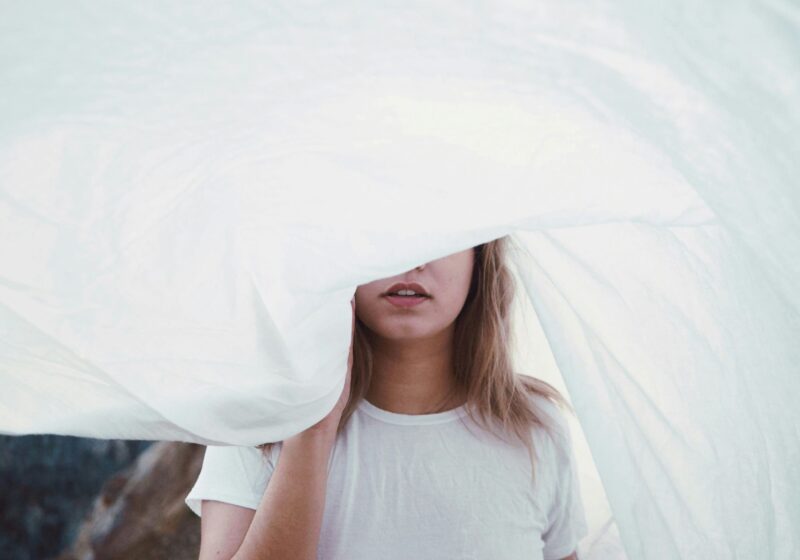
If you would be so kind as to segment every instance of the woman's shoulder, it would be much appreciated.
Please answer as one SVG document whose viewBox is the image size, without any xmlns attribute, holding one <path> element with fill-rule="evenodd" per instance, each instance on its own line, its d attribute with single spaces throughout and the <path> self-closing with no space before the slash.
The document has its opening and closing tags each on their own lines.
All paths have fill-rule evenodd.
<svg viewBox="0 0 800 560">
<path fill-rule="evenodd" d="M 569 412 L 558 402 L 546 395 L 539 393 L 529 393 L 529 399 L 530 405 L 541 422 L 533 427 L 535 437 L 540 440 L 544 440 L 562 453 L 569 450 L 571 446 L 571 437 L 568 416 Z"/>
<path fill-rule="evenodd" d="M 282 446 L 282 441 L 272 443 L 268 448 L 255 447 L 251 448 L 257 451 L 262 461 L 267 462 L 272 469 L 277 464 L 277 460 L 280 454 Z"/>
<path fill-rule="evenodd" d="M 280 450 L 280 441 L 271 446 L 269 451 L 256 446 L 224 445 L 216 446 L 207 446 L 205 451 L 204 464 L 222 465 L 248 471 L 259 471 L 265 467 L 274 465 Z"/>
</svg>

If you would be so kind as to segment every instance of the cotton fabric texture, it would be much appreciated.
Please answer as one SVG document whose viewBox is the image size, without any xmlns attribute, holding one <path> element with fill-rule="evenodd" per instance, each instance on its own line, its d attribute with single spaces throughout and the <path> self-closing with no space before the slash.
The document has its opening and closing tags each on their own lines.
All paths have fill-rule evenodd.
<svg viewBox="0 0 800 560">
<path fill-rule="evenodd" d="M 51 433 L 90 437 L 188 441 L 209 445 L 251 446 L 284 439 L 316 423 L 331 410 L 345 382 L 354 288 L 507 234 L 521 245 L 511 256 L 520 294 L 514 329 L 520 372 L 563 381 L 590 451 L 578 460 L 587 496 L 607 495 L 608 509 L 585 507 L 591 533 L 612 518 L 631 559 L 757 558 L 781 560 L 800 556 L 800 407 L 800 290 L 800 137 L 800 21 L 794 1 L 748 3 L 675 1 L 658 5 L 631 0 L 521 2 L 505 0 L 485 3 L 194 3 L 169 7 L 155 2 L 116 4 L 14 3 L 0 21 L 0 433 Z"/>
<path fill-rule="evenodd" d="M 540 428 L 533 429 L 538 467 L 536 485 L 531 483 L 529 458 L 523 446 L 505 443 L 483 430 L 467 417 L 465 406 L 438 413 L 413 415 L 385 411 L 362 399 L 338 440 L 328 465 L 328 481 L 317 557 L 321 560 L 438 559 L 556 560 L 571 554 L 588 532 L 567 425 L 549 401 L 538 403 L 544 414 L 554 419 L 560 432 L 550 436 Z M 201 500 L 216 500 L 256 510 L 280 456 L 280 444 L 275 445 L 266 459 L 259 448 L 239 446 L 207 446 L 201 473 L 185 501 L 197 515 L 202 515 Z"/>
</svg>

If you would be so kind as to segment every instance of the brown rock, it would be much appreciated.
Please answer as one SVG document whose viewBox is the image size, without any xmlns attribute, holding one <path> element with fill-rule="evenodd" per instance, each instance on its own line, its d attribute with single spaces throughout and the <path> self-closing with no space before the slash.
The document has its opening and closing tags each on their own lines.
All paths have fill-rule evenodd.
<svg viewBox="0 0 800 560">
<path fill-rule="evenodd" d="M 55 560 L 185 560 L 196 560 L 199 554 L 200 528 L 199 518 L 183 502 L 199 474 L 205 447 L 200 445 L 178 442 L 157 442 L 140 455 L 135 463 L 107 481 L 94 503 L 92 512 L 83 523 L 72 548 L 60 554 Z"/>
</svg>

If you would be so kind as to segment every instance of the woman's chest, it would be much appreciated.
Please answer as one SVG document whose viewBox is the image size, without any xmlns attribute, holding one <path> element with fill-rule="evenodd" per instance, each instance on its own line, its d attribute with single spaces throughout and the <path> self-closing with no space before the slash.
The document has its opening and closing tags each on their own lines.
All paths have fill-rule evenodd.
<svg viewBox="0 0 800 560">
<path fill-rule="evenodd" d="M 526 454 L 502 448 L 487 449 L 482 447 L 459 449 L 451 442 L 446 447 L 418 441 L 411 448 L 386 442 L 373 445 L 366 454 L 364 448 L 342 450 L 333 457 L 329 473 L 320 549 L 326 555 L 319 558 L 413 558 L 525 560 L 535 559 L 542 546 L 540 535 L 547 526 L 545 498 L 532 484 Z"/>
</svg>

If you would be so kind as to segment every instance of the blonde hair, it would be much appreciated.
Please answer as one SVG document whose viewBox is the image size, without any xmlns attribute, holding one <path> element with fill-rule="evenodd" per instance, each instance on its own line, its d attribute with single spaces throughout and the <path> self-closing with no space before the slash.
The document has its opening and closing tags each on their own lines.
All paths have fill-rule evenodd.
<svg viewBox="0 0 800 560">
<path fill-rule="evenodd" d="M 486 430 L 505 440 L 504 435 L 510 434 L 527 447 L 535 482 L 536 465 L 533 442 L 532 428 L 539 426 L 551 433 L 559 427 L 551 423 L 532 397 L 538 395 L 573 412 L 572 407 L 555 387 L 540 379 L 513 371 L 511 352 L 511 308 L 516 291 L 514 278 L 507 264 L 507 251 L 514 242 L 508 235 L 474 247 L 475 258 L 471 283 L 465 303 L 455 321 L 453 358 L 456 375 L 456 390 L 466 394 L 467 412 L 471 419 Z M 349 400 L 342 414 L 337 431 L 338 437 L 361 400 L 367 395 L 372 374 L 372 350 L 366 328 L 357 318 L 353 346 L 353 360 Z M 258 446 L 266 456 L 274 443 L 266 443 Z M 500 425 L 500 433 L 495 432 L 496 425 Z"/>
</svg>

